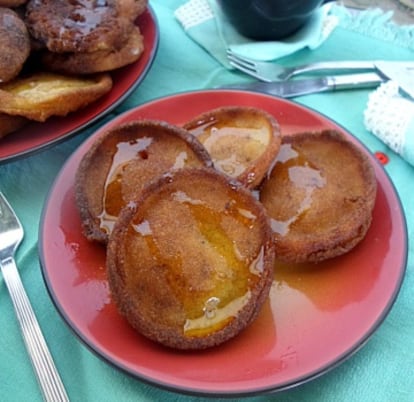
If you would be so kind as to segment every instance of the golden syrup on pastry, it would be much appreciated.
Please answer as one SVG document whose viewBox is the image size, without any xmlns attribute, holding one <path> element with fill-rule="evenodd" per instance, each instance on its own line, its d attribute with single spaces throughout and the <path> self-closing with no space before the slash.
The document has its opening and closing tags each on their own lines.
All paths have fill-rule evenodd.
<svg viewBox="0 0 414 402">
<path fill-rule="evenodd" d="M 186 164 L 188 161 L 189 155 L 184 151 L 181 152 L 180 151 L 176 157 L 174 164 L 172 167 L 172 170 L 176 170 L 179 169 L 184 168 Z"/>
<path fill-rule="evenodd" d="M 122 191 L 122 177 L 124 169 L 128 162 L 135 158 L 139 158 L 146 159 L 148 156 L 148 148 L 154 139 L 150 137 L 143 137 L 132 141 L 119 142 L 115 145 L 117 149 L 113 156 L 112 162 L 109 170 L 104 188 L 102 204 L 103 206 L 103 210 L 99 217 L 100 223 L 100 227 L 108 233 L 110 233 L 124 203 Z"/>
<path fill-rule="evenodd" d="M 112 141 L 112 152 L 108 152 L 112 157 L 111 164 L 108 170 L 104 187 L 102 202 L 103 209 L 98 217 L 100 221 L 100 228 L 107 233 L 111 233 L 112 229 L 123 206 L 131 199 L 137 196 L 148 183 L 170 171 L 175 171 L 187 167 L 197 167 L 204 166 L 211 163 L 200 152 L 205 151 L 200 145 L 200 149 L 192 148 L 190 141 L 167 132 L 156 131 L 151 134 L 151 126 L 144 136 L 126 141 L 121 139 L 117 142 Z"/>
<path fill-rule="evenodd" d="M 232 317 L 236 316 L 241 309 L 249 302 L 250 296 L 250 292 L 248 291 L 242 296 L 235 298 L 223 307 L 219 308 L 221 300 L 216 297 L 212 297 L 206 300 L 203 310 L 204 314 L 197 318 L 193 319 L 187 319 L 184 326 L 184 333 L 188 336 L 204 336 L 210 332 L 214 332 L 223 327 L 230 321 Z"/>
<path fill-rule="evenodd" d="M 60 30 L 60 36 L 65 39 L 66 32 L 72 39 L 82 40 L 82 37 L 92 32 L 104 22 L 107 17 L 108 11 L 108 6 L 107 1 L 100 0 L 93 2 L 79 0 L 74 2 L 74 8 L 72 12 L 70 12 L 64 20 Z"/>
<path fill-rule="evenodd" d="M 221 211 L 211 207 L 201 200 L 193 198 L 184 191 L 172 191 L 168 196 L 167 202 L 160 210 L 157 203 L 151 205 L 150 211 L 133 220 L 129 228 L 128 235 L 143 243 L 157 266 L 164 267 L 169 290 L 180 302 L 185 315 L 185 321 L 183 325 L 183 333 L 189 337 L 201 337 L 217 331 L 227 325 L 250 300 L 252 288 L 257 284 L 263 271 L 264 259 L 264 252 L 261 247 L 255 256 L 245 256 L 238 248 L 236 242 L 229 237 L 225 229 L 224 219 L 231 219 L 246 228 L 250 228 L 257 218 L 255 214 L 241 205 L 235 200 L 229 201 Z M 183 231 L 179 239 L 171 239 L 167 246 L 161 239 L 167 222 L 161 225 L 156 219 L 166 210 L 179 211 L 187 216 L 185 232 L 192 232 L 188 239 Z M 185 250 L 190 250 L 187 244 L 193 246 L 188 256 Z"/>
<path fill-rule="evenodd" d="M 210 118 L 208 121 L 199 120 L 196 125 L 187 128 L 204 146 L 211 156 L 216 169 L 234 178 L 239 176 L 246 170 L 250 163 L 260 157 L 266 148 L 270 140 L 268 127 L 238 127 L 231 120 Z M 251 177 L 249 181 L 254 181 L 255 177 Z"/>
<path fill-rule="evenodd" d="M 303 190 L 303 195 L 300 204 L 296 206 L 295 212 L 288 219 L 279 219 L 275 216 L 271 216 L 271 227 L 274 232 L 282 236 L 286 235 L 291 227 L 303 217 L 312 205 L 314 191 L 325 186 L 326 180 L 320 170 L 312 166 L 306 157 L 289 144 L 283 144 L 272 168 L 270 172 L 270 176 L 278 176 L 279 181 L 287 182 L 295 188 Z"/>
</svg>

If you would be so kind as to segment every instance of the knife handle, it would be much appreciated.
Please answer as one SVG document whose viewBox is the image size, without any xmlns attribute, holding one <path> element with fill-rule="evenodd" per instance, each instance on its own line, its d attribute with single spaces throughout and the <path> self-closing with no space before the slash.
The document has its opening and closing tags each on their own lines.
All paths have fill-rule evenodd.
<svg viewBox="0 0 414 402">
<path fill-rule="evenodd" d="M 324 61 L 322 62 L 315 62 L 310 64 L 306 64 L 295 68 L 292 75 L 296 76 L 300 74 L 314 72 L 323 73 L 348 73 L 361 71 L 365 70 L 367 71 L 371 70 L 375 70 L 376 66 L 375 62 L 371 61 Z"/>
<path fill-rule="evenodd" d="M 376 73 L 362 73 L 360 74 L 345 75 L 341 76 L 341 75 L 327 77 L 328 82 L 328 86 L 333 90 L 349 89 L 362 88 L 370 88 L 374 87 L 385 81 Z"/>
</svg>

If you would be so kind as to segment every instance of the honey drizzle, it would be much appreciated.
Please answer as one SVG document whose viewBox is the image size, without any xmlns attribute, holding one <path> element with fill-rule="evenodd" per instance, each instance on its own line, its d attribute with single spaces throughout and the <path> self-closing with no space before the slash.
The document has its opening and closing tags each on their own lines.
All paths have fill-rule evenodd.
<svg viewBox="0 0 414 402">
<path fill-rule="evenodd" d="M 81 0 L 73 1 L 73 9 L 69 15 L 64 20 L 60 28 L 60 37 L 64 39 L 67 36 L 76 41 L 82 40 L 84 36 L 89 34 L 92 32 L 103 23 L 107 17 L 109 6 L 106 0 L 98 0 L 94 2 L 90 2 Z"/>
<path fill-rule="evenodd" d="M 151 222 L 144 217 L 140 222 L 133 222 L 131 229 L 145 240 L 150 253 L 159 265 L 168 267 L 167 278 L 172 291 L 180 299 L 186 315 L 186 319 L 183 329 L 186 336 L 202 336 L 225 326 L 249 300 L 251 296 L 250 288 L 259 280 L 263 271 L 264 249 L 260 249 L 257 255 L 249 260 L 241 255 L 233 241 L 227 237 L 221 226 L 222 217 L 220 212 L 209 207 L 201 200 L 194 199 L 182 191 L 176 191 L 170 194 L 170 200 L 187 206 L 196 223 L 204 241 L 216 251 L 226 262 L 224 271 L 215 266 L 216 271 L 209 280 L 214 282 L 213 293 L 210 289 L 193 292 L 183 292 L 183 286 L 188 288 L 187 280 L 181 268 L 182 256 L 178 254 L 167 256 L 162 251 L 162 247 L 157 244 L 156 236 L 151 227 Z M 247 227 L 251 227 L 256 218 L 252 212 L 238 207 L 235 201 L 227 204 L 223 214 L 232 216 Z M 228 282 L 232 282 L 232 294 L 228 293 Z"/>
<path fill-rule="evenodd" d="M 122 178 L 123 170 L 130 161 L 138 157 L 146 158 L 149 147 L 153 141 L 153 138 L 147 137 L 144 137 L 126 142 L 118 142 L 116 145 L 117 151 L 113 154 L 112 163 L 106 179 L 102 201 L 103 209 L 101 213 L 98 217 L 100 221 L 100 228 L 109 233 L 111 232 L 121 209 L 123 204 L 120 200 L 123 200 L 122 189 Z"/>
<path fill-rule="evenodd" d="M 294 223 L 299 221 L 310 208 L 313 200 L 313 194 L 316 189 L 326 186 L 326 179 L 320 170 L 311 166 L 307 158 L 301 154 L 290 144 L 283 144 L 273 167 L 271 171 L 283 176 L 283 181 L 289 181 L 297 187 L 305 190 L 305 195 L 298 208 L 295 214 L 285 220 L 278 220 L 272 217 L 270 218 L 272 230 L 279 235 L 284 236 L 288 233 L 290 228 Z"/>
<path fill-rule="evenodd" d="M 200 120 L 193 126 L 186 129 L 200 140 L 211 156 L 216 169 L 232 177 L 238 177 L 246 170 L 247 164 L 256 159 L 261 155 L 267 144 L 270 139 L 264 140 L 264 134 L 268 132 L 265 128 L 243 127 L 238 127 L 231 125 L 231 121 L 219 121 L 214 118 L 207 120 Z M 242 148 L 244 144 L 244 147 L 242 151 L 237 152 L 238 146 Z M 247 154 L 248 159 L 243 161 Z M 224 147 L 219 142 L 226 144 Z M 220 149 L 220 154 L 216 151 Z M 250 144 L 247 148 L 246 143 Z"/>
</svg>

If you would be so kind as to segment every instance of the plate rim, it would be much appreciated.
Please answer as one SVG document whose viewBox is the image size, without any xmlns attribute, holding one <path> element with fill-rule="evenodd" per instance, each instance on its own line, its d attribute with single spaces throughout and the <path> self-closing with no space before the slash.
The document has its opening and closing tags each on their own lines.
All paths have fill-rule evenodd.
<svg viewBox="0 0 414 402">
<path fill-rule="evenodd" d="M 57 311 L 71 331 L 99 358 L 122 372 L 135 379 L 160 388 L 166 390 L 186 395 L 206 397 L 249 397 L 277 393 L 295 388 L 322 376 L 341 365 L 363 348 L 382 324 L 392 309 L 397 300 L 403 284 L 407 268 L 408 252 L 408 231 L 405 213 L 399 194 L 390 176 L 383 166 L 378 162 L 366 145 L 347 129 L 329 117 L 314 108 L 300 104 L 292 100 L 250 91 L 234 89 L 204 89 L 198 90 L 184 91 L 157 97 L 120 114 L 100 127 L 80 144 L 79 148 L 70 155 L 56 176 L 45 199 L 44 206 L 40 217 L 38 251 L 42 276 L 51 299 Z M 123 362 L 116 361 L 101 348 L 96 346 L 77 328 L 60 305 L 51 285 L 45 266 L 43 247 L 43 234 L 45 218 L 48 205 L 59 179 L 72 159 L 77 157 L 83 146 L 104 131 L 108 125 L 116 124 L 124 118 L 140 109 L 162 101 L 167 101 L 174 98 L 194 95 L 200 96 L 214 92 L 219 93 L 232 93 L 237 92 L 266 98 L 291 105 L 312 113 L 335 125 L 348 135 L 370 156 L 371 160 L 377 163 L 376 167 L 383 175 L 397 203 L 398 215 L 401 219 L 401 232 L 403 239 L 401 259 L 402 264 L 390 298 L 373 324 L 356 343 L 352 345 L 340 355 L 309 373 L 300 376 L 292 380 L 283 382 L 275 387 L 271 385 L 254 388 L 226 391 L 221 389 L 212 391 L 195 387 L 176 385 L 130 370 Z"/>
<path fill-rule="evenodd" d="M 141 73 L 133 82 L 122 95 L 95 116 L 60 136 L 38 145 L 34 147 L 30 147 L 21 151 L 4 156 L 0 156 L 0 165 L 26 158 L 32 155 L 42 152 L 71 138 L 81 133 L 81 131 L 86 129 L 97 123 L 111 112 L 129 97 L 134 90 L 139 86 L 147 75 L 156 57 L 158 51 L 160 39 L 160 33 L 158 19 L 152 7 L 148 4 L 145 12 L 147 12 L 154 26 L 154 41 L 149 52 L 149 58 Z M 30 124 L 35 124 L 38 122 L 34 122 Z"/>
</svg>

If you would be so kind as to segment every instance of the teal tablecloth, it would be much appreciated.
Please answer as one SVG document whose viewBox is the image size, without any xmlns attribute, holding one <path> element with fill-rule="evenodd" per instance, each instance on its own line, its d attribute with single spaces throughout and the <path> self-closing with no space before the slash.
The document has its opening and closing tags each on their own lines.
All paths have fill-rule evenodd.
<svg viewBox="0 0 414 402">
<path fill-rule="evenodd" d="M 0 165 L 0 188 L 13 206 L 24 225 L 26 234 L 17 256 L 17 261 L 22 278 L 64 382 L 72 401 L 183 401 L 198 401 L 202 399 L 161 390 L 131 378 L 101 360 L 79 341 L 62 320 L 51 301 L 43 281 L 38 260 L 37 237 L 42 207 L 53 180 L 66 160 L 82 141 L 90 135 L 101 122 L 66 142 L 24 159 Z M 251 401 L 385 401 L 408 402 L 414 400 L 414 247 L 409 243 L 408 267 L 401 291 L 389 315 L 364 348 L 338 367 L 317 379 L 293 389 L 277 394 L 250 398 Z M 160 33 L 159 51 L 150 72 L 136 91 L 107 118 L 154 98 L 183 91 L 207 88 L 248 79 L 239 73 L 227 71 L 188 37 L 174 18 L 173 11 L 184 1 L 174 0 L 152 0 L 151 4 L 158 18 Z M 383 152 L 390 158 L 385 167 L 400 196 L 407 220 L 409 239 L 414 236 L 414 194 L 412 187 L 414 168 L 389 150 L 363 127 L 363 111 L 366 105 L 369 91 L 359 90 L 301 97 L 295 100 L 320 111 L 345 127 L 356 136 L 373 152 Z M 41 397 L 20 333 L 9 296 L 2 278 L 0 278 L 0 400 L 5 402 L 40 401 Z M 370 30 L 360 33 L 342 23 L 321 47 L 313 51 L 302 51 L 282 61 L 288 64 L 326 59 L 414 59 L 414 52 L 410 48 L 412 40 L 398 41 L 395 35 L 384 35 L 385 40 L 369 36 Z"/>
</svg>

